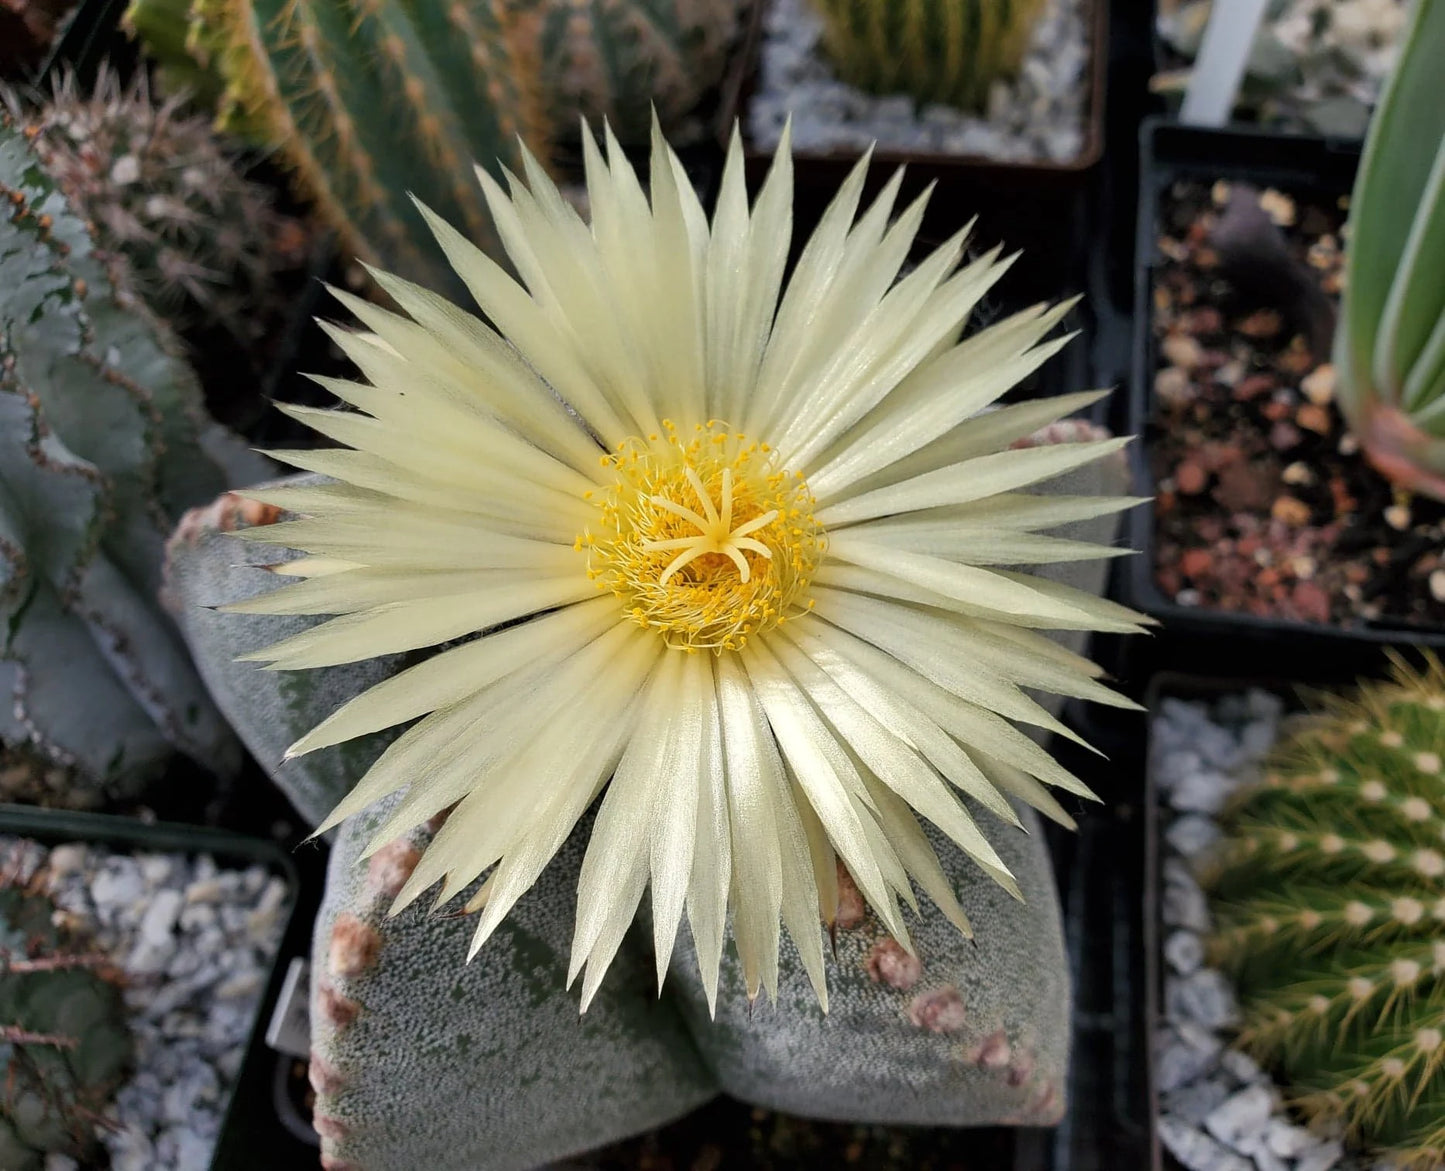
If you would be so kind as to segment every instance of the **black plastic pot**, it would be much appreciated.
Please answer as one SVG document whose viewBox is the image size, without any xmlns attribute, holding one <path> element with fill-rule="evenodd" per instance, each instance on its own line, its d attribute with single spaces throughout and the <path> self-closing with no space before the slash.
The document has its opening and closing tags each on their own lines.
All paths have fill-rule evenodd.
<svg viewBox="0 0 1445 1171">
<path fill-rule="evenodd" d="M 1134 326 L 1126 430 L 1143 437 L 1151 415 L 1153 376 L 1159 362 L 1152 323 L 1152 293 L 1160 257 L 1156 244 L 1161 196 L 1179 178 L 1231 180 L 1317 191 L 1331 196 L 1349 193 L 1358 162 L 1359 144 L 1244 129 L 1215 130 L 1190 127 L 1152 118 L 1141 129 L 1141 174 L 1135 264 Z M 1217 652 L 1234 659 L 1233 669 L 1249 674 L 1275 671 L 1282 651 L 1296 658 L 1293 667 L 1302 675 L 1314 675 L 1313 663 L 1325 670 L 1343 654 L 1354 671 L 1364 666 L 1380 646 L 1396 643 L 1445 648 L 1445 633 L 1381 621 L 1342 627 L 1180 605 L 1164 596 L 1153 578 L 1155 528 L 1152 508 L 1145 506 L 1126 513 L 1129 542 L 1140 554 L 1129 561 L 1117 582 L 1123 601 L 1163 622 L 1166 634 L 1210 641 Z M 1130 448 L 1135 491 L 1151 497 L 1156 492 L 1143 440 Z"/>
<path fill-rule="evenodd" d="M 285 960 L 308 945 L 316 892 L 314 882 L 303 882 L 303 873 L 312 872 L 320 861 L 320 849 L 309 850 L 311 857 L 296 859 L 271 842 L 215 829 L 169 823 L 146 823 L 135 819 L 102 814 L 48 810 L 26 806 L 0 805 L 0 834 L 21 836 L 51 846 L 72 841 L 103 845 L 117 852 L 156 851 L 211 855 L 221 864 L 248 866 L 259 863 L 286 882 L 289 898 L 285 931 L 252 1027 L 245 1060 L 225 1111 L 223 1125 L 212 1160 L 211 1171 L 251 1171 L 260 1166 L 302 1166 L 278 1140 L 283 1136 L 269 1104 L 270 1050 L 265 1046 L 264 1033 L 284 977 Z"/>
</svg>

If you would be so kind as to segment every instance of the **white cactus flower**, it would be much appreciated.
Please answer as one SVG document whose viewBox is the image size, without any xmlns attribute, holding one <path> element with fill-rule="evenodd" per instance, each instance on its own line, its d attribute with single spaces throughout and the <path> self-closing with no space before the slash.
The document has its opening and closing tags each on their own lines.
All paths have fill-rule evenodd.
<svg viewBox="0 0 1445 1171">
<path fill-rule="evenodd" d="M 1006 889 L 1015 884 L 958 794 L 1016 824 L 1006 793 L 1048 806 L 1043 784 L 1088 791 L 1009 721 L 1058 728 L 1027 688 L 1124 703 L 1097 681 L 1098 669 L 1037 633 L 1046 628 L 1134 631 L 1139 616 L 1088 594 L 1001 567 L 1109 556 L 1120 550 L 1039 535 L 1042 529 L 1127 508 L 1130 499 L 1030 495 L 1025 488 L 1117 451 L 1121 440 L 1014 447 L 1015 440 L 1099 397 L 1095 392 L 979 413 L 1065 343 L 1048 336 L 1067 308 L 1032 308 L 957 341 L 969 313 L 1010 264 L 996 249 L 960 267 L 966 230 L 899 279 L 924 210 L 922 198 L 889 223 L 900 175 L 857 217 L 867 159 L 845 181 L 783 287 L 791 229 L 792 171 L 786 138 L 751 209 L 736 137 L 710 225 L 676 157 L 655 133 L 648 195 L 610 135 L 607 159 L 585 138 L 590 226 L 531 158 L 509 193 L 478 171 L 519 281 L 428 212 L 435 234 L 487 321 L 395 277 L 375 274 L 406 317 L 338 293 L 370 332 L 331 331 L 368 381 L 322 381 L 354 411 L 282 408 L 345 447 L 276 455 L 336 482 L 251 492 L 303 517 L 244 534 L 305 552 L 279 570 L 304 580 L 229 608 L 248 613 L 337 615 L 250 657 L 286 671 L 335 665 L 469 637 L 353 699 L 290 749 L 297 755 L 413 720 L 321 828 L 405 789 L 371 848 L 446 810 L 451 811 L 396 901 L 403 907 L 439 881 L 445 901 L 491 871 L 468 907 L 479 912 L 474 955 L 600 797 L 579 884 L 571 968 L 586 1008 L 649 886 L 660 984 L 686 911 L 707 995 L 713 1002 L 729 914 L 749 993 L 776 995 L 781 919 L 826 1007 L 822 929 L 836 907 L 838 859 L 891 933 L 909 946 L 899 900 L 916 910 L 915 882 L 963 932 L 970 927 L 916 818 L 931 820 Z"/>
</svg>

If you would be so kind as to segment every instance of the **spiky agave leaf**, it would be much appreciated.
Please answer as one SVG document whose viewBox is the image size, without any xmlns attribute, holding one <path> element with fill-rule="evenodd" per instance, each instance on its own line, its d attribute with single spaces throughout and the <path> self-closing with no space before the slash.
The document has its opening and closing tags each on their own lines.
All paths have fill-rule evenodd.
<svg viewBox="0 0 1445 1171">
<path fill-rule="evenodd" d="M 305 551 L 287 570 L 305 580 L 233 607 L 243 612 L 340 615 L 250 657 L 285 670 L 331 665 L 481 634 L 359 695 L 292 747 L 298 754 L 416 719 L 336 809 L 323 828 L 405 788 L 371 847 L 447 809 L 451 813 L 396 900 L 403 907 L 439 881 L 446 900 L 491 871 L 470 907 L 481 911 L 473 948 L 479 948 L 601 794 L 581 877 L 572 963 L 586 1007 L 650 883 L 659 981 L 686 913 L 711 1001 L 729 911 L 750 994 L 776 993 L 780 918 L 796 941 L 820 999 L 826 997 L 819 914 L 831 922 L 837 857 L 894 935 L 908 946 L 899 900 L 916 909 L 915 882 L 965 931 L 969 928 L 916 817 L 932 820 L 1006 888 L 1014 882 L 958 794 L 1013 822 L 1001 784 L 1048 802 L 1034 781 L 1089 793 L 1011 721 L 1067 732 L 1027 692 L 1034 687 L 1123 705 L 1092 666 L 1037 632 L 1046 628 L 1136 630 L 1139 616 L 1092 596 L 1004 567 L 1120 553 L 1048 537 L 1043 529 L 1129 507 L 1129 498 L 1042 498 L 1027 488 L 1119 450 L 1121 439 L 1020 448 L 1015 442 L 1098 397 L 1095 393 L 980 413 L 1066 342 L 1050 336 L 1065 309 L 1030 308 L 958 343 L 959 327 L 1010 264 L 996 249 L 961 267 L 963 231 L 900 279 L 927 197 L 890 222 L 900 177 L 859 217 L 867 159 L 846 180 L 783 288 L 793 191 L 786 143 L 751 209 L 736 137 L 711 225 L 674 156 L 655 129 L 648 196 L 609 133 L 607 157 L 586 139 L 590 227 L 531 160 L 509 192 L 477 172 L 522 284 L 429 212 L 438 241 L 496 329 L 409 282 L 375 274 L 406 317 L 338 292 L 368 332 L 332 331 L 368 381 L 326 383 L 353 411 L 287 410 L 346 447 L 280 457 L 338 482 L 252 493 L 304 517 L 241 535 Z"/>
<path fill-rule="evenodd" d="M 1389 80 L 1370 127 L 1351 202 L 1345 292 L 1335 346 L 1339 402 L 1374 466 L 1404 488 L 1445 500 L 1445 279 L 1445 103 L 1440 96 L 1439 65 L 1445 54 L 1445 7 L 1438 3 L 1416 3 L 1399 61 Z"/>
</svg>

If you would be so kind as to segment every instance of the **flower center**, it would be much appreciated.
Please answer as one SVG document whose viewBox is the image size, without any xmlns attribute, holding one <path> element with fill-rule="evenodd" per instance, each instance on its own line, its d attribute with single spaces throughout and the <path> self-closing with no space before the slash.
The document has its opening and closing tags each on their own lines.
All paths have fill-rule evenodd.
<svg viewBox="0 0 1445 1171">
<path fill-rule="evenodd" d="M 696 426 L 686 439 L 665 419 L 662 434 L 625 441 L 602 461 L 617 474 L 615 484 L 588 496 L 599 509 L 599 524 L 580 535 L 576 546 L 588 553 L 588 576 L 616 594 L 629 614 L 642 627 L 657 630 L 671 647 L 688 650 L 740 649 L 749 637 L 813 607 L 804 595 L 823 550 L 823 531 L 812 515 L 814 500 L 801 475 L 779 468 L 773 451 L 716 421 Z"/>
</svg>

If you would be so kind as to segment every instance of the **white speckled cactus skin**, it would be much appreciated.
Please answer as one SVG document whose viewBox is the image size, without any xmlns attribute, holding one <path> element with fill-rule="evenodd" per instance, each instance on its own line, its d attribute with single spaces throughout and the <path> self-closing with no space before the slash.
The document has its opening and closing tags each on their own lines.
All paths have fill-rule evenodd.
<svg viewBox="0 0 1445 1171">
<path fill-rule="evenodd" d="M 379 806 L 338 830 L 314 942 L 312 1078 L 324 1165 L 330 1171 L 384 1171 L 418 1165 L 430 1171 L 503 1171 L 534 1166 L 662 1124 L 722 1090 L 747 1101 L 813 1117 L 890 1124 L 1053 1124 L 1062 1117 L 1069 1042 L 1069 989 L 1058 907 L 1047 852 L 1032 811 L 1020 808 L 1026 834 L 981 813 L 979 823 L 1017 877 L 1028 904 L 1016 903 L 937 835 L 930 836 L 976 930 L 976 946 L 933 913 L 911 924 L 917 959 L 894 945 L 843 874 L 827 1016 L 821 1013 L 790 944 L 783 945 L 779 1003 L 748 1005 L 735 953 L 725 952 L 716 1021 L 709 1020 L 690 947 L 679 947 L 662 1000 L 657 999 L 646 930 L 630 935 L 585 1017 L 563 987 L 580 862 L 589 822 L 584 824 L 473 962 L 462 963 L 473 926 L 469 919 L 415 905 L 391 920 L 384 911 L 417 860 L 429 829 L 399 840 L 364 863 L 357 860 L 383 810 Z M 233 655 L 281 634 L 275 619 L 194 611 L 237 595 L 233 566 L 244 551 L 222 531 L 239 523 L 268 523 L 274 516 L 225 497 L 216 508 L 192 515 L 172 543 L 168 578 L 191 646 L 224 711 L 298 806 L 309 812 L 338 798 L 379 746 L 341 765 L 329 749 L 276 768 L 283 743 L 374 677 L 375 666 L 307 672 L 316 680 L 307 696 L 285 695 L 284 675 L 229 663 Z M 1122 458 L 1062 476 L 1046 488 L 1055 493 L 1118 494 L 1126 482 Z M 1105 578 L 1101 563 L 1071 563 L 1045 569 L 1055 581 L 1099 591 Z M 1107 542 L 1114 520 L 1106 517 L 1058 535 Z M 1036 443 L 1076 437 L 1081 424 L 1066 421 L 1035 437 Z M 257 589 L 272 580 L 258 569 Z M 1083 636 L 1063 638 L 1076 651 Z"/>
</svg>

